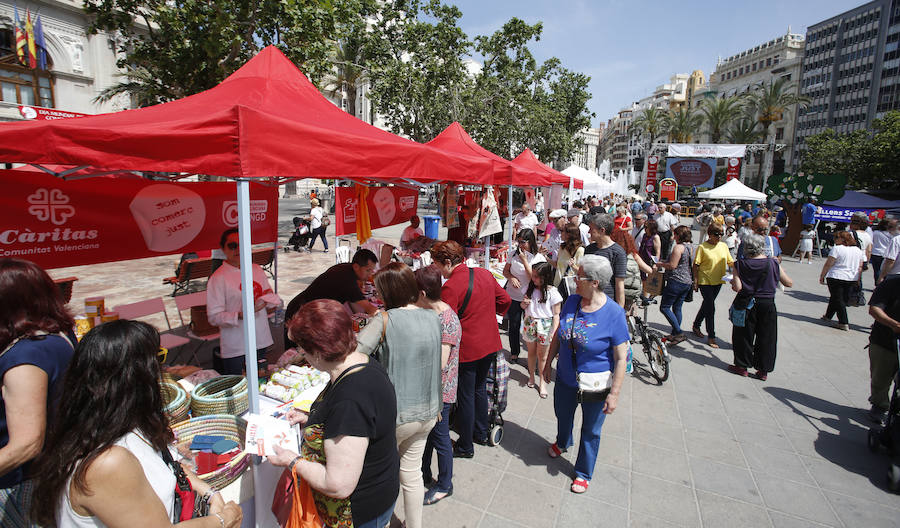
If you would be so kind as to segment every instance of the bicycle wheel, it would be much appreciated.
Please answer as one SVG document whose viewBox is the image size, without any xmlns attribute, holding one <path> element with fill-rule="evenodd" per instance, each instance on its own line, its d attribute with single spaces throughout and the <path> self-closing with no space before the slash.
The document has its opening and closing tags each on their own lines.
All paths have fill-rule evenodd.
<svg viewBox="0 0 900 528">
<path fill-rule="evenodd" d="M 648 332 L 647 339 L 647 343 L 645 346 L 645 351 L 650 359 L 650 369 L 655 379 L 661 384 L 668 379 L 670 372 L 670 368 L 667 356 L 668 356 L 666 347 L 661 338 L 660 334 L 656 332 Z"/>
</svg>

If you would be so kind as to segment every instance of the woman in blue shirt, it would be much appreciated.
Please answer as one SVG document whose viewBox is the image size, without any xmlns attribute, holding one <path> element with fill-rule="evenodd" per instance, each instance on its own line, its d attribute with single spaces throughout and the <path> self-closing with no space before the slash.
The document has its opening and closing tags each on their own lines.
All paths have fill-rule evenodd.
<svg viewBox="0 0 900 528">
<path fill-rule="evenodd" d="M 559 327 L 551 342 L 548 359 L 543 375 L 550 382 L 552 359 L 558 355 L 556 383 L 554 389 L 554 407 L 558 426 L 557 439 L 548 449 L 549 456 L 555 458 L 574 444 L 573 433 L 574 414 L 577 406 L 581 404 L 583 420 L 578 454 L 575 466 L 575 477 L 570 490 L 575 493 L 584 493 L 587 489 L 593 473 L 599 446 L 601 430 L 606 415 L 614 413 L 626 370 L 627 347 L 629 336 L 624 309 L 603 293 L 603 285 L 608 284 L 613 272 L 609 260 L 599 255 L 584 255 L 576 276 L 575 294 L 569 297 L 561 310 Z M 593 381 L 599 389 L 604 389 L 605 395 L 580 390 L 579 385 L 584 386 Z"/>
</svg>

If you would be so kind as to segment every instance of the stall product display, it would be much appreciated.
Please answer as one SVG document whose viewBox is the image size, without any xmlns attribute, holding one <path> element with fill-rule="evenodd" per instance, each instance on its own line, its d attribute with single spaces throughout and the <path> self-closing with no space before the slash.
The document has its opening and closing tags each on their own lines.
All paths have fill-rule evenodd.
<svg viewBox="0 0 900 528">
<path fill-rule="evenodd" d="M 187 391 L 180 385 L 176 382 L 170 379 L 166 380 L 164 379 L 160 384 L 162 396 L 165 404 L 164 411 L 172 424 L 187 420 L 190 409 L 191 398 Z"/>
<path fill-rule="evenodd" d="M 204 451 L 189 451 L 194 438 L 198 436 L 217 437 L 217 442 L 224 440 L 236 443 L 238 447 L 233 450 L 222 453 L 214 453 L 213 448 L 217 443 L 211 443 L 209 451 L 214 457 L 207 456 L 201 457 L 204 465 L 211 464 L 219 467 L 205 474 L 198 469 L 198 477 L 218 489 L 223 489 L 238 478 L 249 466 L 249 454 L 243 452 L 244 440 L 246 435 L 247 423 L 243 418 L 226 414 L 210 414 L 210 415 L 195 417 L 172 426 L 179 452 L 184 455 L 189 453 L 196 463 L 202 462 L 198 455 Z M 202 440 L 197 447 L 206 447 Z"/>
<path fill-rule="evenodd" d="M 315 397 L 328 382 L 329 378 L 327 374 L 310 367 L 300 367 L 292 365 L 285 369 L 273 373 L 268 382 L 262 387 L 261 392 L 270 398 L 283 402 L 293 401 L 295 406 L 308 409 Z"/>
<path fill-rule="evenodd" d="M 196 386 L 192 394 L 191 409 L 194 417 L 212 414 L 232 414 L 239 415 L 247 411 L 249 407 L 249 401 L 247 380 L 242 376 L 229 375 L 231 376 L 221 376 L 202 383 Z"/>
</svg>

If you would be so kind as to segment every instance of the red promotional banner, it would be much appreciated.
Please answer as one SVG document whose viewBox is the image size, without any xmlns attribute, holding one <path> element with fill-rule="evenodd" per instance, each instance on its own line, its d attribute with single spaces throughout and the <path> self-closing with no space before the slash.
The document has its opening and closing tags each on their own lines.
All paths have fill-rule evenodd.
<svg viewBox="0 0 900 528">
<path fill-rule="evenodd" d="M 24 105 L 19 105 L 18 107 L 19 111 L 23 118 L 32 120 L 52 120 L 85 117 L 91 114 L 71 112 L 48 108 Z"/>
<path fill-rule="evenodd" d="M 3 171 L 4 192 L 0 196 L 0 256 L 28 259 L 47 269 L 181 253 L 218 248 L 221 234 L 225 229 L 238 226 L 236 187 L 233 183 L 175 183 L 123 177 L 99 177 L 70 181 L 35 172 Z M 251 226 L 253 243 L 272 242 L 277 239 L 278 198 L 277 189 L 251 184 Z"/>
<path fill-rule="evenodd" d="M 370 188 L 367 200 L 371 229 L 375 229 L 405 222 L 416 214 L 417 209 L 418 191 L 411 189 L 396 187 Z M 335 231 L 338 236 L 356 232 L 356 224 L 358 205 L 355 187 L 337 187 L 336 192 L 335 223 Z"/>
<path fill-rule="evenodd" d="M 676 180 L 671 178 L 665 178 L 659 182 L 660 192 L 660 199 L 664 200 L 668 200 L 673 202 L 677 200 L 677 192 L 678 184 Z"/>
<path fill-rule="evenodd" d="M 658 156 L 652 155 L 647 157 L 647 166 L 646 189 L 647 193 L 652 193 L 656 191 L 657 183 L 657 178 Z"/>
<path fill-rule="evenodd" d="M 741 170 L 741 158 L 732 158 L 727 159 L 727 170 L 726 181 L 729 181 L 733 179 L 739 179 Z"/>
</svg>

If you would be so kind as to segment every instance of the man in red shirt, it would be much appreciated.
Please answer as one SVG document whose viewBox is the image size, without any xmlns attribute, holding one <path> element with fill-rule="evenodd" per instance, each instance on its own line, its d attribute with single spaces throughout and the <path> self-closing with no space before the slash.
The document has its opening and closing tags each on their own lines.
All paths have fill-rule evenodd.
<svg viewBox="0 0 900 528">
<path fill-rule="evenodd" d="M 488 433 L 488 405 L 485 380 L 496 353 L 502 348 L 495 314 L 505 314 L 511 303 L 510 297 L 498 284 L 492 273 L 482 268 L 470 268 L 464 263 L 465 257 L 463 248 L 454 241 L 436 243 L 431 251 L 433 261 L 447 281 L 442 288 L 441 298 L 459 315 L 462 331 L 459 354 L 457 405 L 457 422 L 460 435 L 453 452 L 454 457 L 471 458 L 474 454 L 473 442 L 486 445 Z M 470 288 L 470 276 L 472 286 L 468 301 L 465 300 Z"/>
</svg>

